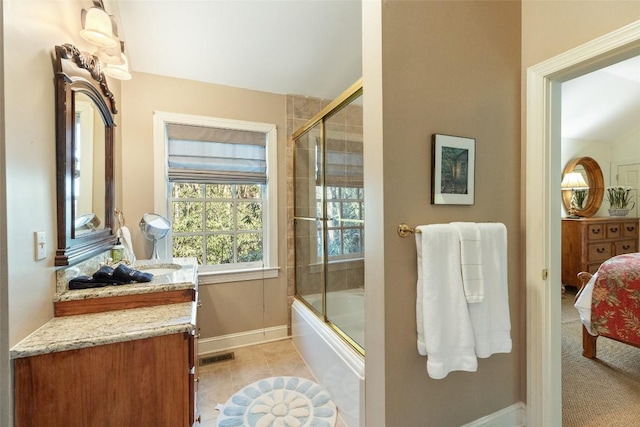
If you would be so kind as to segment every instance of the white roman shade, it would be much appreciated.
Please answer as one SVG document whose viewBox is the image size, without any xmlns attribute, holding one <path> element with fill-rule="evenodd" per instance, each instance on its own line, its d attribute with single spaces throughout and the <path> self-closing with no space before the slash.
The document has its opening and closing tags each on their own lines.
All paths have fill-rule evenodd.
<svg viewBox="0 0 640 427">
<path fill-rule="evenodd" d="M 325 150 L 325 165 L 324 163 L 326 185 L 340 187 L 363 187 L 363 145 L 362 140 L 350 139 L 344 139 L 327 138 Z M 318 158 L 322 158 L 318 152 Z M 320 148 L 318 143 L 317 147 Z"/>
<path fill-rule="evenodd" d="M 168 177 L 171 182 L 186 182 L 244 184 L 266 184 L 267 178 L 266 146 L 268 133 L 193 125 L 167 123 L 168 151 Z"/>
</svg>

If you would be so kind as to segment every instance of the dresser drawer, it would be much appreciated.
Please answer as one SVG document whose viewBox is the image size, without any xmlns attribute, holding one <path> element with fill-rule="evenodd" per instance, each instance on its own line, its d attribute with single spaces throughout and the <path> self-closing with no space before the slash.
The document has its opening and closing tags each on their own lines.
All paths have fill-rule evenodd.
<svg viewBox="0 0 640 427">
<path fill-rule="evenodd" d="M 587 234 L 586 238 L 589 240 L 598 240 L 606 238 L 606 229 L 605 224 L 589 224 L 587 230 Z"/>
<path fill-rule="evenodd" d="M 637 237 L 638 235 L 638 223 L 636 222 L 629 222 L 623 224 L 623 236 L 626 237 Z"/>
<path fill-rule="evenodd" d="M 592 275 L 596 273 L 601 264 L 599 261 L 598 263 L 594 263 L 588 264 L 588 266 L 587 271 L 592 274 Z"/>
<path fill-rule="evenodd" d="M 616 242 L 615 243 L 615 254 L 617 255 L 629 253 L 637 252 L 637 241 L 633 240 L 624 240 Z"/>
<path fill-rule="evenodd" d="M 588 262 L 606 260 L 612 256 L 612 247 L 611 243 L 607 242 L 606 243 L 593 243 L 588 245 Z"/>
<path fill-rule="evenodd" d="M 623 232 L 623 224 L 621 223 L 608 223 L 610 224 L 606 224 L 606 234 L 607 238 L 611 239 L 612 238 L 618 238 L 622 236 Z"/>
</svg>

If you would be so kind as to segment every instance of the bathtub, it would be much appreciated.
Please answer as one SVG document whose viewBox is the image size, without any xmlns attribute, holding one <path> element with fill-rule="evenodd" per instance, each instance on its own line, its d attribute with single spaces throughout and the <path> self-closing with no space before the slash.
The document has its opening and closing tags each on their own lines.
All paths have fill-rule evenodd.
<svg viewBox="0 0 640 427">
<path fill-rule="evenodd" d="M 292 305 L 292 336 L 294 344 L 317 380 L 332 396 L 342 418 L 349 427 L 365 427 L 364 410 L 364 357 L 343 340 L 334 330 L 320 319 L 301 301 L 295 299 Z M 361 289 L 329 293 L 327 304 L 330 319 L 333 306 L 336 310 L 333 317 L 339 325 L 343 325 L 345 331 L 359 343 L 364 343 L 364 293 Z M 305 296 L 311 304 L 318 303 L 320 295 Z"/>
</svg>

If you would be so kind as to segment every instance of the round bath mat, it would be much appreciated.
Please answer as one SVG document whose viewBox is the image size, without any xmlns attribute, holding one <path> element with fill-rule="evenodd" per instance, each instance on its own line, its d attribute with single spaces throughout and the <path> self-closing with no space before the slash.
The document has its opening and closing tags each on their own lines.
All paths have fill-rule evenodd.
<svg viewBox="0 0 640 427">
<path fill-rule="evenodd" d="M 335 426 L 337 415 L 337 409 L 329 394 L 317 383 L 300 377 L 294 377 L 279 376 L 264 379 L 248 385 L 230 397 L 221 409 L 217 422 L 217 427 L 331 427 Z"/>
</svg>

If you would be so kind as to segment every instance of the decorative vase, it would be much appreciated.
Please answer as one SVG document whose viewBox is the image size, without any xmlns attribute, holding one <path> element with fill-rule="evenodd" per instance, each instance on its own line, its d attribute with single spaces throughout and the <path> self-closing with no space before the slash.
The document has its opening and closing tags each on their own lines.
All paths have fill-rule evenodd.
<svg viewBox="0 0 640 427">
<path fill-rule="evenodd" d="M 623 217 L 627 215 L 629 211 L 629 209 L 608 209 L 609 215 L 613 217 Z"/>
</svg>

